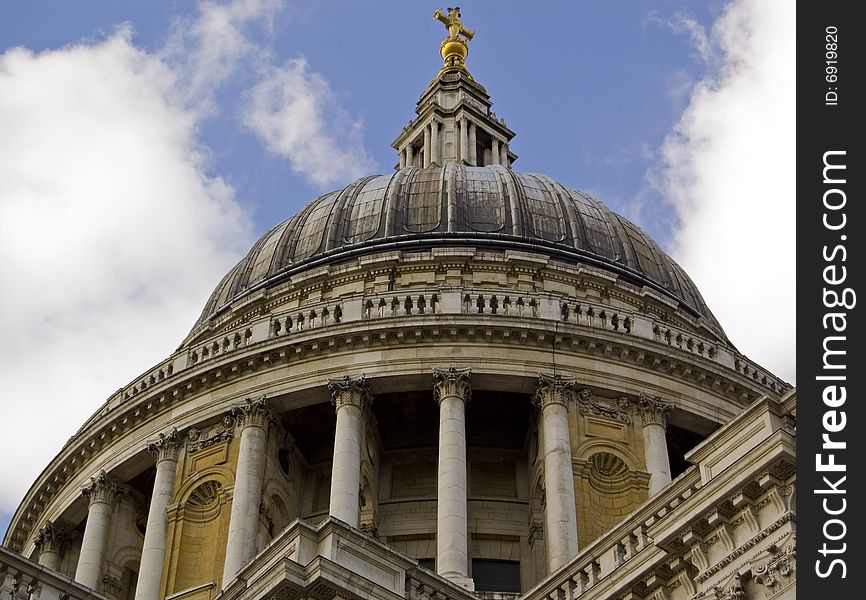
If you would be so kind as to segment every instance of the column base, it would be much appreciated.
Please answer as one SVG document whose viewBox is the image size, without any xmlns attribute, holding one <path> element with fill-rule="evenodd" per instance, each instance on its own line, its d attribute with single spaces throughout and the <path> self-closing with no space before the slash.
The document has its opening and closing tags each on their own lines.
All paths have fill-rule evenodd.
<svg viewBox="0 0 866 600">
<path fill-rule="evenodd" d="M 474 592 L 475 590 L 474 584 L 474 580 L 471 578 L 459 575 L 441 575 L 445 578 L 469 591 Z"/>
</svg>

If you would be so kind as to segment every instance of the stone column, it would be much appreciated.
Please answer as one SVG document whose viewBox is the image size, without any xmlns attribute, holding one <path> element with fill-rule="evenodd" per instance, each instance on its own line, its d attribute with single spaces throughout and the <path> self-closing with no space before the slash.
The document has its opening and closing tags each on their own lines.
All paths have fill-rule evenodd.
<svg viewBox="0 0 866 600">
<path fill-rule="evenodd" d="M 89 502 L 88 514 L 77 567 L 74 580 L 94 590 L 98 590 L 98 586 L 102 583 L 104 565 L 106 557 L 106 550 L 114 503 L 118 495 L 122 492 L 114 480 L 101 470 L 82 491 Z"/>
<path fill-rule="evenodd" d="M 468 576 L 467 481 L 466 435 L 465 430 L 465 407 L 471 396 L 470 379 L 471 369 L 434 369 L 434 398 L 439 406 L 439 439 L 437 493 L 437 552 L 436 565 L 437 573 L 470 590 L 474 590 L 474 584 Z"/>
<path fill-rule="evenodd" d="M 500 158 L 499 163 L 503 166 L 508 167 L 508 146 L 505 142 L 500 145 Z"/>
<path fill-rule="evenodd" d="M 155 600 L 159 597 L 166 546 L 167 526 L 167 509 L 173 498 L 178 457 L 181 441 L 175 428 L 165 434 L 159 434 L 158 439 L 147 442 L 147 449 L 156 458 L 156 473 L 147 520 L 135 596 L 135 600 Z"/>
<path fill-rule="evenodd" d="M 361 449 L 363 438 L 363 408 L 371 400 L 364 375 L 356 378 L 347 376 L 329 381 L 328 385 L 336 411 L 336 425 L 329 508 L 329 514 L 357 528 L 359 524 L 360 510 L 360 483 Z"/>
<path fill-rule="evenodd" d="M 439 123 L 433 120 L 430 125 L 431 134 L 430 143 L 431 148 L 430 160 L 431 164 L 438 166 L 440 165 L 439 136 Z"/>
<path fill-rule="evenodd" d="M 411 143 L 406 146 L 406 166 L 414 166 L 414 149 Z"/>
<path fill-rule="evenodd" d="M 430 125 L 426 125 L 424 129 L 423 152 L 423 168 L 430 166 L 431 162 L 431 129 Z"/>
<path fill-rule="evenodd" d="M 468 142 L 468 121 L 465 117 L 460 120 L 460 154 L 459 159 L 466 164 L 469 164 Z"/>
<path fill-rule="evenodd" d="M 649 491 L 651 497 L 671 482 L 671 472 L 666 441 L 666 428 L 668 420 L 674 409 L 673 405 L 662 402 L 660 398 L 650 398 L 641 394 L 638 405 L 641 416 L 644 443 L 645 461 L 647 470 L 651 475 Z"/>
<path fill-rule="evenodd" d="M 477 166 L 477 142 L 476 125 L 470 122 L 468 132 L 468 165 Z"/>
<path fill-rule="evenodd" d="M 544 466 L 545 500 L 544 512 L 545 520 L 545 535 L 548 563 L 548 572 L 552 572 L 566 563 L 578 553 L 576 514 L 576 507 L 570 438 L 568 423 L 568 402 L 576 384 L 574 380 L 555 375 L 540 374 L 534 398 L 535 403 L 540 407 L 541 415 L 539 425 L 542 442 L 541 451 Z"/>
<path fill-rule="evenodd" d="M 52 521 L 47 521 L 45 525 L 40 529 L 35 540 L 35 544 L 39 552 L 38 563 L 45 567 L 59 572 L 61 567 L 62 558 L 70 537 L 63 528 L 56 526 Z"/>
<path fill-rule="evenodd" d="M 401 169 L 407 166 L 406 161 L 406 148 L 405 148 L 400 151 L 399 156 L 399 168 Z"/>
<path fill-rule="evenodd" d="M 500 144 L 498 139 L 494 137 L 491 143 L 491 164 L 500 164 Z"/>
<path fill-rule="evenodd" d="M 240 443 L 233 495 L 222 584 L 223 589 L 236 577 L 238 572 L 254 557 L 259 524 L 259 511 L 261 502 L 266 456 L 267 429 L 272 417 L 271 411 L 264 397 L 254 401 L 248 399 L 245 405 L 233 408 L 232 415 L 240 431 Z"/>
</svg>

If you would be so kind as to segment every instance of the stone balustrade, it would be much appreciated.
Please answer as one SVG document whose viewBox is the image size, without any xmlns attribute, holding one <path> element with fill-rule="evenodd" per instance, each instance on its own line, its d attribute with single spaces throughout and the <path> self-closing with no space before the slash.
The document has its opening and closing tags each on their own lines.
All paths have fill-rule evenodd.
<svg viewBox="0 0 866 600">
<path fill-rule="evenodd" d="M 0 545 L 0 600 L 29 600 L 34 597 L 43 600 L 106 600 L 104 596 L 50 568 L 38 564 Z"/>
<path fill-rule="evenodd" d="M 587 327 L 660 343 L 703 358 L 739 373 L 776 394 L 783 394 L 790 386 L 746 358 L 732 352 L 709 339 L 675 326 L 649 318 L 639 313 L 611 307 L 597 302 L 575 301 L 551 293 L 531 293 L 521 294 L 458 290 L 443 292 L 385 293 L 350 298 L 337 302 L 318 302 L 256 320 L 202 342 L 193 349 L 172 356 L 111 396 L 95 415 L 80 428 L 79 433 L 114 408 L 171 379 L 178 373 L 213 359 L 227 357 L 238 350 L 269 339 L 301 335 L 313 330 L 324 331 L 330 327 L 361 321 L 422 316 L 428 314 L 448 314 L 470 316 L 492 316 L 560 322 L 579 327 Z"/>
</svg>

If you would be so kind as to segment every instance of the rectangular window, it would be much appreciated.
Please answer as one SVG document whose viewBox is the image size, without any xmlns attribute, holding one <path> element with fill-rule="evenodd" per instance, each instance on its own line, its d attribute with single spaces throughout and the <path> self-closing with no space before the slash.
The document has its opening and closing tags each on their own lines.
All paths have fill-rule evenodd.
<svg viewBox="0 0 866 600">
<path fill-rule="evenodd" d="M 472 576 L 477 591 L 521 593 L 520 581 L 520 566 L 518 561 L 509 561 L 482 559 L 472 559 Z"/>
<path fill-rule="evenodd" d="M 419 566 L 431 571 L 435 572 L 435 558 L 425 558 L 423 559 L 418 559 Z"/>
</svg>

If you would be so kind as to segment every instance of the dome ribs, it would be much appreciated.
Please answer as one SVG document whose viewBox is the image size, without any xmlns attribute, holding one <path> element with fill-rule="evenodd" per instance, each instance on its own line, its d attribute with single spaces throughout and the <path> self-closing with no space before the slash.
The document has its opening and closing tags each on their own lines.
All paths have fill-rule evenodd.
<svg viewBox="0 0 866 600">
<path fill-rule="evenodd" d="M 304 207 L 300 212 L 290 219 L 289 224 L 281 236 L 274 253 L 268 275 L 270 277 L 274 276 L 286 267 L 294 262 L 294 250 L 303 224 L 317 203 L 317 201 L 313 201 Z M 320 196 L 319 199 L 326 197 Z"/>
<path fill-rule="evenodd" d="M 401 209 L 407 204 L 408 196 L 408 182 L 418 169 L 413 167 L 399 170 L 395 172 L 390 181 L 385 194 L 385 204 L 382 211 L 385 213 L 383 237 L 390 237 L 394 235 L 396 230 L 398 217 L 401 213 Z"/>
<path fill-rule="evenodd" d="M 346 243 L 353 243 L 360 240 L 347 241 L 346 238 L 350 230 L 358 219 L 354 218 L 354 209 L 359 196 L 363 194 L 366 187 L 369 183 L 378 178 L 375 176 L 368 176 L 355 180 L 342 190 L 335 201 L 327 218 L 325 234 L 323 238 L 324 244 L 324 252 L 339 247 Z M 375 234 L 378 229 L 378 225 L 368 237 L 368 238 Z M 372 192 L 373 202 L 375 202 L 375 192 Z M 364 234 L 351 233 L 353 237 Z"/>
<path fill-rule="evenodd" d="M 725 336 L 689 277 L 638 227 L 609 210 L 603 203 L 583 192 L 567 188 L 543 174 L 521 174 L 499 165 L 476 167 L 448 163 L 443 167 L 405 167 L 391 175 L 362 177 L 341 190 L 320 196 L 293 217 L 266 233 L 212 294 L 196 327 L 211 319 L 241 296 L 276 284 L 306 269 L 342 262 L 373 252 L 429 249 L 436 246 L 454 245 L 538 253 L 569 262 L 607 270 L 625 283 L 648 287 L 675 300 L 716 333 Z"/>
</svg>

